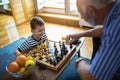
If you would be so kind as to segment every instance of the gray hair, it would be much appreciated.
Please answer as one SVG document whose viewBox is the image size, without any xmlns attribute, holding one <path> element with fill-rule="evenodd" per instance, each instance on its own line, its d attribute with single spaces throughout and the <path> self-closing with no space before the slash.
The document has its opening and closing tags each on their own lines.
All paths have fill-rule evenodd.
<svg viewBox="0 0 120 80">
<path fill-rule="evenodd" d="M 107 3 L 111 1 L 116 1 L 114 0 L 96 0 L 99 2 L 105 4 L 103 3 Z"/>
<path fill-rule="evenodd" d="M 116 1 L 114 0 L 92 0 L 94 3 L 94 7 L 96 8 L 100 8 L 104 6 L 108 3 L 112 1 Z"/>
</svg>

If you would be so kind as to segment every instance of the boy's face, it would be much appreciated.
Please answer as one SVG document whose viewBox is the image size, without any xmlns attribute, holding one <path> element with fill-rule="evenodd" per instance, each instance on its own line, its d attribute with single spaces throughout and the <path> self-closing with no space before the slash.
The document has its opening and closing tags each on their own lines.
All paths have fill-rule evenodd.
<svg viewBox="0 0 120 80">
<path fill-rule="evenodd" d="M 43 38 L 42 37 L 45 32 L 45 26 L 43 25 L 41 26 L 37 25 L 36 28 L 31 30 L 31 31 L 33 34 L 34 38 L 41 39 L 39 38 Z"/>
</svg>

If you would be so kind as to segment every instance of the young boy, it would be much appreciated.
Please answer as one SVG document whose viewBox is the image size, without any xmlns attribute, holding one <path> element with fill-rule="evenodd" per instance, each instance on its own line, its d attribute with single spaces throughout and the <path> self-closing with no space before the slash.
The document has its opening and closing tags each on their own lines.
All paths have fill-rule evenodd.
<svg viewBox="0 0 120 80">
<path fill-rule="evenodd" d="M 16 56 L 20 54 L 20 52 L 26 53 L 27 52 L 33 47 L 37 45 L 37 44 L 44 43 L 47 37 L 46 33 L 45 32 L 45 25 L 43 20 L 39 17 L 36 16 L 32 18 L 30 22 L 31 30 L 31 31 L 33 34 L 28 37 L 21 45 L 15 52 L 15 54 Z"/>
</svg>

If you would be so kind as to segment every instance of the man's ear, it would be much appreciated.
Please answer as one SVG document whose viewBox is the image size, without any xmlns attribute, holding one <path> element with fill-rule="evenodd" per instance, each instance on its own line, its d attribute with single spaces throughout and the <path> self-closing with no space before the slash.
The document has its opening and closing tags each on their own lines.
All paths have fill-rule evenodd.
<svg viewBox="0 0 120 80">
<path fill-rule="evenodd" d="M 94 17 L 95 17 L 95 9 L 93 7 L 89 6 L 88 6 L 86 11 L 87 11 L 88 14 Z"/>
</svg>

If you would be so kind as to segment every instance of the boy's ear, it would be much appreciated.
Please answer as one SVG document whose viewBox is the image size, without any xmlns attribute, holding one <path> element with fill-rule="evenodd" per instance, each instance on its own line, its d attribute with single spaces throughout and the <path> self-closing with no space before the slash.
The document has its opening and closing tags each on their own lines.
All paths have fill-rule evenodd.
<svg viewBox="0 0 120 80">
<path fill-rule="evenodd" d="M 93 7 L 89 6 L 87 8 L 87 13 L 92 16 L 95 17 L 95 9 Z"/>
</svg>

